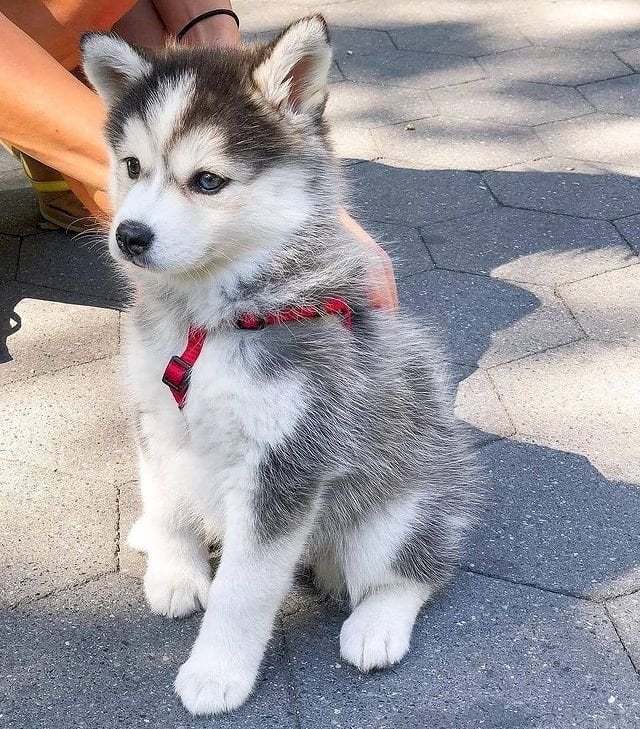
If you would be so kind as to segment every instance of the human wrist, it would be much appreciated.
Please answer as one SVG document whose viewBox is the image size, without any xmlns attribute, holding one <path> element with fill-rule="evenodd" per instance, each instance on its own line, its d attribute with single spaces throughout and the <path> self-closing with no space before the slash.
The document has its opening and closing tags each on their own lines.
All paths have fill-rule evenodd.
<svg viewBox="0 0 640 729">
<path fill-rule="evenodd" d="M 200 18 L 193 26 L 187 28 L 177 35 L 177 39 L 182 43 L 190 45 L 226 45 L 231 46 L 238 45 L 240 41 L 240 36 L 238 24 L 233 16 L 226 13 L 218 13 Z"/>
<path fill-rule="evenodd" d="M 170 35 L 175 37 L 189 22 L 205 13 L 214 10 L 232 10 L 232 3 L 228 0 L 183 0 L 179 2 L 172 0 L 152 0 L 155 7 Z M 194 25 L 184 36 L 182 43 L 190 45 L 208 45 L 213 44 L 238 45 L 240 41 L 240 36 L 238 28 L 233 18 L 227 15 L 220 14 L 203 19 Z"/>
</svg>

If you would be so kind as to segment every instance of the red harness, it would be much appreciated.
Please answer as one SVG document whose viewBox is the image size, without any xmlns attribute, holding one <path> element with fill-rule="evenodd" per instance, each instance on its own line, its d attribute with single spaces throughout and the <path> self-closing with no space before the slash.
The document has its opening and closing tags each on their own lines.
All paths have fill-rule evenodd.
<svg viewBox="0 0 640 729">
<path fill-rule="evenodd" d="M 296 307 L 272 313 L 267 313 L 262 316 L 248 313 L 242 314 L 235 323 L 236 328 L 243 330 L 260 330 L 266 326 L 300 321 L 319 317 L 325 315 L 340 315 L 346 328 L 350 330 L 352 325 L 350 308 L 345 300 L 338 298 L 326 300 L 321 308 L 313 307 Z M 169 388 L 179 408 L 183 409 L 188 389 L 191 371 L 201 352 L 207 335 L 207 329 L 190 325 L 186 348 L 180 356 L 174 355 L 170 360 L 164 372 L 162 380 Z"/>
</svg>

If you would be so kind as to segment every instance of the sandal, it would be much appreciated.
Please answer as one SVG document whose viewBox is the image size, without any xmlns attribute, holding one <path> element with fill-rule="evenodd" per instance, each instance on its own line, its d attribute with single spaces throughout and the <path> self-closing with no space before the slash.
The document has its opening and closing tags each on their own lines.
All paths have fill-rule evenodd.
<svg viewBox="0 0 640 729">
<path fill-rule="evenodd" d="M 61 229 L 67 232 L 84 232 L 96 229 L 96 220 L 75 195 L 57 170 L 53 169 L 24 153 L 14 148 L 8 148 L 11 153 L 19 160 L 36 194 L 40 213 L 44 220 L 39 226 L 44 229 Z"/>
</svg>

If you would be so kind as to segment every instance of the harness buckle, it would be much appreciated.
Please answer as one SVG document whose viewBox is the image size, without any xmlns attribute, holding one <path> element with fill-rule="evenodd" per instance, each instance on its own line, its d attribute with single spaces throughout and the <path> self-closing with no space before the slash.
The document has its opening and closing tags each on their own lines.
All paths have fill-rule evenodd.
<svg viewBox="0 0 640 729">
<path fill-rule="evenodd" d="M 173 392 L 180 393 L 184 393 L 188 389 L 191 370 L 192 366 L 189 364 L 178 355 L 173 355 L 169 361 L 162 378 L 162 382 L 168 386 Z"/>
</svg>

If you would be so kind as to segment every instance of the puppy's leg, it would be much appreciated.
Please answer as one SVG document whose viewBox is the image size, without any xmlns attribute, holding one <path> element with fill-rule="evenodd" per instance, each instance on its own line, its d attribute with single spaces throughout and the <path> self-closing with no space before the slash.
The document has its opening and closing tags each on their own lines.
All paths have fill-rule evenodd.
<svg viewBox="0 0 640 729">
<path fill-rule="evenodd" d="M 140 481 L 144 506 L 143 516 L 135 523 L 131 536 L 136 542 L 135 546 L 147 553 L 147 568 L 144 578 L 144 589 L 146 598 L 152 612 L 173 618 L 186 616 L 206 606 L 210 580 L 210 569 L 207 558 L 207 550 L 204 541 L 189 522 L 193 518 L 189 505 L 180 501 L 184 486 L 180 478 L 188 477 L 181 466 L 177 455 L 166 452 L 162 454 L 148 454 L 140 450 Z"/>
<path fill-rule="evenodd" d="M 244 498 L 230 498 L 226 504 L 227 524 L 221 561 L 210 590 L 208 606 L 196 641 L 189 658 L 181 668 L 176 679 L 175 687 L 185 707 L 193 714 L 204 715 L 229 711 L 241 705 L 252 691 L 278 608 L 290 587 L 295 567 L 302 553 L 310 526 L 301 526 L 281 537 L 266 540 L 256 534 L 252 509 Z"/>
<path fill-rule="evenodd" d="M 385 513 L 376 515 L 345 538 L 341 548 L 346 582 L 353 610 L 351 615 L 342 626 L 340 637 L 341 656 L 364 672 L 389 666 L 400 661 L 408 652 L 414 623 L 421 606 L 436 592 L 436 585 L 421 575 L 416 577 L 403 575 L 398 568 L 398 554 L 406 540 L 408 520 L 413 516 L 411 503 L 387 507 Z"/>
</svg>

